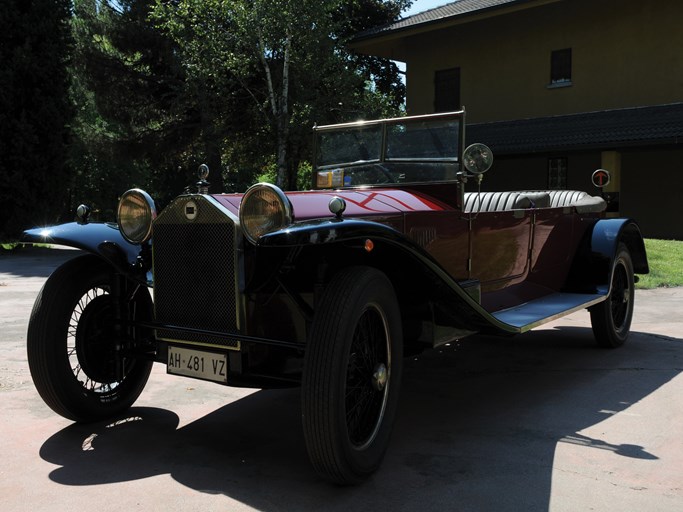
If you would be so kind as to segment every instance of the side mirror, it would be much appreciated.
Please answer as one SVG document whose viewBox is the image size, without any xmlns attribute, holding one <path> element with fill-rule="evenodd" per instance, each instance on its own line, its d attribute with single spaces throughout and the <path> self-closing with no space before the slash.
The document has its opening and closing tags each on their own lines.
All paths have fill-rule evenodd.
<svg viewBox="0 0 683 512">
<path fill-rule="evenodd" d="M 480 175 L 486 172 L 491 168 L 493 161 L 493 154 L 490 148 L 484 144 L 476 143 L 467 147 L 463 153 L 463 162 L 466 169 L 473 174 Z"/>
</svg>

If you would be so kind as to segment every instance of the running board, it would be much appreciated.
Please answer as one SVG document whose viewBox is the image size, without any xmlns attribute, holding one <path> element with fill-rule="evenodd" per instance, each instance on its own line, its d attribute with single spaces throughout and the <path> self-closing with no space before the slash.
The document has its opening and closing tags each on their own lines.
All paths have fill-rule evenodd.
<svg viewBox="0 0 683 512">
<path fill-rule="evenodd" d="M 533 300 L 524 304 L 492 313 L 493 317 L 500 321 L 513 327 L 521 333 L 528 331 L 536 327 L 606 300 L 607 295 L 600 294 L 554 293 L 538 299 Z"/>
</svg>

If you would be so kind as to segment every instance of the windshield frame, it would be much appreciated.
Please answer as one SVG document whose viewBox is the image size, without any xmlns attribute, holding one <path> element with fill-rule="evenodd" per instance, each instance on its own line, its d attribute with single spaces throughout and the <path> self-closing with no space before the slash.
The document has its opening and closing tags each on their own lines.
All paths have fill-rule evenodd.
<svg viewBox="0 0 683 512">
<path fill-rule="evenodd" d="M 454 163 L 459 164 L 462 160 L 462 154 L 465 142 L 465 109 L 459 111 L 413 116 L 408 116 L 385 119 L 353 122 L 319 126 L 314 126 L 313 159 L 311 182 L 313 189 L 321 189 L 317 184 L 317 171 L 350 168 L 368 164 L 389 162 L 412 163 Z M 418 123 L 433 121 L 453 121 L 458 121 L 458 136 L 456 152 L 457 157 L 427 158 L 413 158 L 407 157 L 387 158 L 388 140 L 388 128 L 395 125 Z M 374 158 L 349 162 L 319 165 L 318 158 L 319 138 L 321 134 L 332 132 L 342 132 L 351 129 L 360 130 L 380 125 L 381 129 L 381 142 L 379 158 Z M 343 186 L 339 188 L 355 188 Z"/>
</svg>

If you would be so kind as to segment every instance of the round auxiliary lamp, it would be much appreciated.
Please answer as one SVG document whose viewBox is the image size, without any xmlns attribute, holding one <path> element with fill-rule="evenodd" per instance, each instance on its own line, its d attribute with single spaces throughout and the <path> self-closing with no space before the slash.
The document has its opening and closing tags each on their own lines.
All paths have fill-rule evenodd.
<svg viewBox="0 0 683 512">
<path fill-rule="evenodd" d="M 483 174 L 491 168 L 493 161 L 493 154 L 490 148 L 484 144 L 480 143 L 475 143 L 467 147 L 463 153 L 463 163 L 466 169 L 476 177 L 478 182 L 481 182 L 483 178 Z"/>
</svg>

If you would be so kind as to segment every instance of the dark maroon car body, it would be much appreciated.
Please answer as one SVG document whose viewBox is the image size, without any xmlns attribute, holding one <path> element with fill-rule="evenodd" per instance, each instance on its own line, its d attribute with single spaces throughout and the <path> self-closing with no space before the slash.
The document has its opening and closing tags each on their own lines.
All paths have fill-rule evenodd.
<svg viewBox="0 0 683 512">
<path fill-rule="evenodd" d="M 322 476 L 340 484 L 360 481 L 378 467 L 388 443 L 400 380 L 401 356 L 477 333 L 511 336 L 580 309 L 589 309 L 599 345 L 620 346 L 628 335 L 633 307 L 633 273 L 648 273 L 647 257 L 638 225 L 630 218 L 605 218 L 605 202 L 584 192 L 548 190 L 504 192 L 466 191 L 481 181 L 481 168 L 472 175 L 465 170 L 464 112 L 318 128 L 312 191 L 283 193 L 270 185 L 257 185 L 245 194 L 209 194 L 203 181 L 196 192 L 182 195 L 160 212 L 151 225 L 152 238 L 136 245 L 122 235 L 120 226 L 88 222 L 86 217 L 72 224 L 26 231 L 24 241 L 71 245 L 92 253 L 84 264 L 110 270 L 98 288 L 108 297 L 79 305 L 114 333 L 97 339 L 106 349 L 91 350 L 86 334 L 61 342 L 79 357 L 59 376 L 43 347 L 48 333 L 29 335 L 29 359 L 36 384 L 46 402 L 59 413 L 77 420 L 94 420 L 116 409 L 103 403 L 130 405 L 144 385 L 146 375 L 128 398 L 116 395 L 140 361 L 155 361 L 167 365 L 169 373 L 216 381 L 226 385 L 265 387 L 302 385 L 304 429 L 312 462 Z M 324 135 L 338 133 L 358 142 L 366 157 L 326 162 Z M 71 377 L 90 391 L 85 404 L 53 391 Z M 410 156 L 411 122 L 420 146 L 433 145 L 427 156 Z M 56 321 L 57 313 L 43 312 L 36 303 L 35 322 Z M 154 288 L 154 309 L 139 297 L 148 285 Z M 245 218 L 268 227 L 249 236 Z M 81 382 L 82 369 L 97 368 L 97 377 Z M 445 140 L 432 126 L 446 126 L 455 136 Z M 288 220 L 270 227 L 270 210 Z M 349 412 L 368 399 L 363 413 Z M 90 357 L 106 358 L 105 363 L 84 360 Z M 258 196 L 274 198 L 260 204 Z M 372 360 L 362 369 L 362 358 Z M 368 388 L 355 396 L 356 387 Z"/>
</svg>

